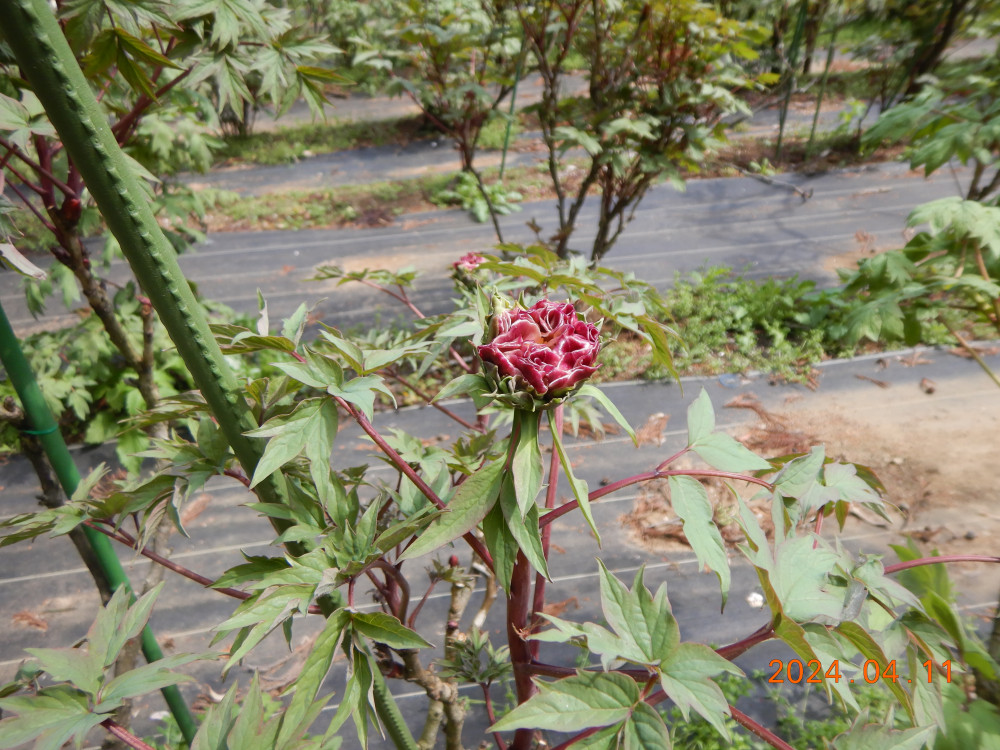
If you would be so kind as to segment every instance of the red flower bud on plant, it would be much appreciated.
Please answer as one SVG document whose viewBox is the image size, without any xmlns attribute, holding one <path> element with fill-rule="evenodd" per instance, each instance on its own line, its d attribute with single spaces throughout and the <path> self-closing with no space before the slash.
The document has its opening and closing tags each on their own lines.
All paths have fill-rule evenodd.
<svg viewBox="0 0 1000 750">
<path fill-rule="evenodd" d="M 464 271 L 468 273 L 472 272 L 487 259 L 482 256 L 474 252 L 470 252 L 461 257 L 459 260 L 452 264 L 453 268 L 459 271 Z"/>
<path fill-rule="evenodd" d="M 477 347 L 487 375 L 495 383 L 496 392 L 508 405 L 534 410 L 558 403 L 575 390 L 597 370 L 596 359 L 600 348 L 599 333 L 596 326 L 580 318 L 571 303 L 557 303 L 544 298 L 529 309 L 496 305 L 489 322 L 488 343 Z"/>
</svg>

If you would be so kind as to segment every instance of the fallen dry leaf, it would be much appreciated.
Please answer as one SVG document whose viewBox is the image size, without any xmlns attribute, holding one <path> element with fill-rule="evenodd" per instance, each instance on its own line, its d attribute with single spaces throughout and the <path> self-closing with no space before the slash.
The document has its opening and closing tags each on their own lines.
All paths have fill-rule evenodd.
<svg viewBox="0 0 1000 750">
<path fill-rule="evenodd" d="M 22 610 L 14 614 L 11 619 L 13 623 L 21 626 L 34 628 L 44 632 L 48 630 L 48 624 L 45 619 L 36 614 L 26 610 Z"/>
</svg>

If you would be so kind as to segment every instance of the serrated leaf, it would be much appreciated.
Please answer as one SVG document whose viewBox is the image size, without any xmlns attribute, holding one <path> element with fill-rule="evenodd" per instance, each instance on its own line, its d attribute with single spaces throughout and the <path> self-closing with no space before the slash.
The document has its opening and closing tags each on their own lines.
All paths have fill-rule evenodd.
<svg viewBox="0 0 1000 750">
<path fill-rule="evenodd" d="M 483 520 L 497 502 L 504 465 L 503 460 L 496 460 L 483 466 L 465 480 L 456 490 L 446 508 L 402 554 L 400 560 L 411 559 L 433 551 L 472 530 Z"/>
<path fill-rule="evenodd" d="M 171 655 L 136 668 L 116 677 L 101 689 L 101 710 L 107 710 L 120 704 L 123 700 L 156 691 L 168 686 L 191 681 L 195 678 L 188 675 L 170 671 L 193 661 L 213 658 L 217 655 L 211 653 L 204 654 L 181 654 Z"/>
<path fill-rule="evenodd" d="M 505 731 L 525 728 L 572 732 L 588 728 L 607 726 L 624 720 L 631 714 L 633 706 L 639 701 L 639 690 L 632 678 L 616 673 L 590 672 L 578 672 L 577 674 L 552 683 L 536 682 L 540 692 L 503 717 L 491 727 L 489 731 Z"/>
<path fill-rule="evenodd" d="M 730 737 L 725 719 L 730 714 L 728 702 L 721 690 L 710 678 L 725 672 L 741 676 L 743 671 L 705 645 L 692 643 L 681 643 L 671 654 L 669 659 L 660 667 L 660 680 L 662 688 L 675 703 L 687 720 L 689 710 L 693 709 L 709 722 L 728 741 Z"/>
<path fill-rule="evenodd" d="M 37 659 L 41 668 L 54 680 L 70 682 L 76 687 L 92 695 L 97 692 L 103 673 L 103 664 L 85 649 L 79 648 L 28 648 L 24 650 Z"/>
<path fill-rule="evenodd" d="M 404 625 L 396 618 L 381 612 L 371 613 L 351 613 L 351 622 L 355 631 L 375 641 L 396 649 L 416 649 L 432 647 L 429 643 L 414 631 Z"/>
<path fill-rule="evenodd" d="M 713 517 L 714 511 L 704 486 L 694 478 L 685 476 L 670 476 L 668 480 L 671 504 L 674 510 L 683 521 L 683 531 L 695 554 L 701 567 L 707 567 L 718 575 L 722 596 L 722 608 L 724 609 L 728 595 L 731 579 L 728 557 L 724 541 Z"/>
<path fill-rule="evenodd" d="M 18 714 L 0 721 L 0 749 L 16 748 L 35 739 L 37 748 L 58 748 L 75 735 L 82 739 L 90 729 L 100 723 L 105 717 L 91 712 L 84 695 L 65 686 L 56 686 L 42 691 L 36 696 L 16 696 L 0 700 L 0 710 Z"/>
</svg>

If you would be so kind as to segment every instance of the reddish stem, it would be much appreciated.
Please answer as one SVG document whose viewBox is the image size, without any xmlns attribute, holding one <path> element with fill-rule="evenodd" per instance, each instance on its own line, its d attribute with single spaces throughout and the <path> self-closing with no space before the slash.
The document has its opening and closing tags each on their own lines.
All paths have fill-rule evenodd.
<svg viewBox="0 0 1000 750">
<path fill-rule="evenodd" d="M 924 558 L 901 562 L 886 566 L 883 573 L 890 574 L 915 567 L 943 563 L 966 562 L 981 562 L 1000 563 L 1000 557 L 981 555 L 949 555 Z"/>
<path fill-rule="evenodd" d="M 384 373 L 410 390 L 423 400 L 429 405 L 437 409 L 466 428 L 480 432 L 485 432 L 482 426 L 474 425 L 461 417 L 446 407 L 435 401 L 425 392 L 419 389 L 397 373 L 388 370 Z"/>
<path fill-rule="evenodd" d="M 145 557 L 167 569 L 200 584 L 205 587 L 227 596 L 241 600 L 248 600 L 252 595 L 244 591 L 228 587 L 214 588 L 212 579 L 184 567 L 157 553 L 152 551 L 145 547 L 139 547 L 136 539 L 126 532 L 120 530 L 114 531 L 92 521 L 85 521 L 86 525 L 116 541 L 129 547 Z M 312 614 L 323 614 L 322 610 L 316 605 L 310 605 L 308 612 Z"/>
<path fill-rule="evenodd" d="M 754 646 L 770 639 L 775 636 L 772 623 L 767 623 L 749 636 L 732 644 L 715 649 L 717 654 L 731 661 L 736 658 Z"/>
<path fill-rule="evenodd" d="M 484 695 L 484 700 L 488 718 L 491 726 L 496 723 L 495 713 L 489 690 L 489 685 L 485 683 L 479 683 Z M 493 732 L 493 736 L 499 750 L 507 750 L 507 744 L 498 732 Z"/>
<path fill-rule="evenodd" d="M 375 429 L 367 417 L 352 405 L 342 398 L 335 396 L 335 400 L 352 416 L 362 429 L 386 455 L 399 471 L 409 478 L 427 499 L 440 509 L 445 509 L 446 505 L 416 472 L 384 439 Z M 462 536 L 489 569 L 493 572 L 493 562 L 491 556 L 483 543 L 470 532 Z"/>
<path fill-rule="evenodd" d="M 251 483 L 250 480 L 242 470 L 236 469 L 225 469 L 223 472 L 224 475 L 235 479 L 248 488 L 250 488 Z"/>
<path fill-rule="evenodd" d="M 674 476 L 713 477 L 736 480 L 758 485 L 773 491 L 773 485 L 765 480 L 750 475 L 707 469 L 680 470 L 664 471 L 658 469 L 628 477 L 600 488 L 589 493 L 588 499 L 593 502 L 607 495 L 631 485 L 646 481 Z M 539 525 L 543 528 L 557 519 L 577 508 L 579 503 L 574 499 L 545 514 L 539 521 Z"/>
<path fill-rule="evenodd" d="M 775 734 L 730 704 L 731 717 L 739 724 L 758 737 L 779 750 L 796 750 L 793 746 L 786 742 Z"/>
<path fill-rule="evenodd" d="M 426 601 L 440 579 L 436 577 L 433 577 L 425 593 L 414 609 L 407 624 L 412 630 L 415 626 L 415 622 Z"/>
<path fill-rule="evenodd" d="M 156 750 L 152 746 L 146 743 L 131 733 L 112 719 L 109 718 L 102 721 L 101 724 L 109 733 L 119 740 L 135 750 Z"/>
<path fill-rule="evenodd" d="M 686 453 L 690 451 L 690 447 L 685 447 L 664 461 L 659 464 L 656 468 L 657 471 L 660 471 L 673 462 L 678 459 Z"/>
</svg>

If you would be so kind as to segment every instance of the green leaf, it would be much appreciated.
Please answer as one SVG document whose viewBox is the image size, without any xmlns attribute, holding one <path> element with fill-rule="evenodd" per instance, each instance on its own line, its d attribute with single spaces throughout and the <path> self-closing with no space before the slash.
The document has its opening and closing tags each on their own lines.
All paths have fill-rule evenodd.
<svg viewBox="0 0 1000 750">
<path fill-rule="evenodd" d="M 103 687 L 100 694 L 101 704 L 97 709 L 106 711 L 118 706 L 123 700 L 156 691 L 167 686 L 192 681 L 194 677 L 170 671 L 175 668 L 193 661 L 216 658 L 214 652 L 204 654 L 181 654 L 171 655 L 136 668 L 116 677 Z"/>
<path fill-rule="evenodd" d="M 707 567 L 719 577 L 722 596 L 722 606 L 724 610 L 728 594 L 731 578 L 728 557 L 723 539 L 713 517 L 713 508 L 704 485 L 692 477 L 684 476 L 670 476 L 668 482 L 672 507 L 683 522 L 683 532 L 696 555 L 700 566 Z"/>
<path fill-rule="evenodd" d="M 814 547 L 814 539 L 811 535 L 789 539 L 777 545 L 775 552 L 775 566 L 770 572 L 770 581 L 786 615 L 799 622 L 825 618 L 834 623 L 839 622 L 843 610 L 844 592 L 833 587 L 829 577 L 839 559 L 838 555 L 824 546 Z"/>
<path fill-rule="evenodd" d="M 278 746 L 285 744 L 297 730 L 304 716 L 309 713 L 322 683 L 329 671 L 335 654 L 350 624 L 352 614 L 343 609 L 334 612 L 327 620 L 325 625 L 308 654 L 299 675 L 294 684 L 295 693 L 285 713 L 278 739 Z"/>
<path fill-rule="evenodd" d="M 83 739 L 88 731 L 102 721 L 106 717 L 90 712 L 85 695 L 66 686 L 57 686 L 40 691 L 36 696 L 16 696 L 0 700 L 0 710 L 17 714 L 0 721 L 0 749 L 16 748 L 34 740 L 36 748 L 57 749 L 73 736 Z"/>
<path fill-rule="evenodd" d="M 318 460 L 321 464 L 313 470 L 328 466 L 337 427 L 336 405 L 328 399 L 312 398 L 300 402 L 290 414 L 280 415 L 271 419 L 261 427 L 244 433 L 251 437 L 270 437 L 263 454 L 254 471 L 250 486 L 252 488 L 290 461 L 305 449 L 310 460 Z"/>
<path fill-rule="evenodd" d="M 450 398 L 472 394 L 485 393 L 490 391 L 490 387 L 485 379 L 482 375 L 474 374 L 464 374 L 452 380 L 443 387 L 434 398 L 433 403 Z"/>
<path fill-rule="evenodd" d="M 0 260 L 17 272 L 40 281 L 45 279 L 47 275 L 45 271 L 37 267 L 21 254 L 12 244 L 4 242 L 0 242 Z"/>
<path fill-rule="evenodd" d="M 351 613 L 351 622 L 354 630 L 378 643 L 385 644 L 391 648 L 406 649 L 418 649 L 432 646 L 415 632 L 405 626 L 396 618 L 381 612 L 372 613 Z"/>
<path fill-rule="evenodd" d="M 715 432 L 693 441 L 690 446 L 704 461 L 714 468 L 722 471 L 735 472 L 768 470 L 772 468 L 771 464 L 751 451 L 740 443 L 735 438 L 723 433 Z"/>
<path fill-rule="evenodd" d="M 880 646 L 864 628 L 855 622 L 842 622 L 836 627 L 837 631 L 846 637 L 861 653 L 868 660 L 875 660 L 879 666 L 879 674 L 883 674 L 888 666 L 888 660 Z M 883 680 L 883 682 L 895 696 L 906 711 L 911 721 L 914 721 L 914 709 L 909 694 L 898 680 Z"/>
<path fill-rule="evenodd" d="M 466 479 L 456 490 L 454 495 L 442 514 L 433 520 L 424 532 L 400 555 L 400 560 L 411 559 L 433 551 L 472 530 L 482 521 L 497 502 L 504 465 L 504 460 L 497 460 L 484 465 Z"/>
<path fill-rule="evenodd" d="M 623 726 L 620 735 L 619 746 L 627 750 L 671 750 L 672 744 L 669 732 L 660 713 L 644 701 L 640 701 L 634 707 L 633 713 Z"/>
<path fill-rule="evenodd" d="M 862 726 L 856 726 L 847 732 L 837 736 L 834 740 L 834 746 L 839 750 L 921 750 L 932 740 L 937 730 L 937 727 L 920 727 L 903 730 L 896 730 L 881 724 L 870 724 Z"/>
<path fill-rule="evenodd" d="M 536 682 L 539 692 L 495 723 L 489 731 L 506 731 L 525 728 L 567 732 L 574 732 L 593 727 L 602 727 L 617 723 L 629 717 L 633 708 L 640 700 L 639 689 L 631 678 L 618 673 L 578 672 L 577 674 L 552 683 Z"/>
<path fill-rule="evenodd" d="M 496 503 L 492 509 L 483 520 L 482 528 L 486 545 L 493 559 L 494 569 L 498 583 L 505 592 L 509 592 L 511 578 L 519 547 L 517 542 L 510 531 L 500 504 Z"/>
<path fill-rule="evenodd" d="M 578 128 L 567 126 L 561 126 L 554 129 L 554 133 L 555 137 L 565 142 L 560 147 L 564 150 L 572 146 L 579 146 L 585 149 L 590 156 L 595 156 L 601 153 L 602 147 L 599 141 L 591 135 Z"/>
<path fill-rule="evenodd" d="M 556 427 L 554 411 L 548 411 L 550 429 L 557 454 L 582 514 L 600 546 L 601 542 L 600 535 L 595 523 L 590 506 L 588 489 L 585 481 L 577 479 L 573 474 L 571 463 L 565 451 L 560 432 Z"/>
<path fill-rule="evenodd" d="M 513 485 L 516 495 L 516 502 L 522 521 L 531 507 L 535 506 L 535 501 L 541 488 L 544 469 L 538 439 L 538 432 L 540 413 L 517 409 L 515 413 L 515 426 L 519 432 L 512 461 Z"/>
<path fill-rule="evenodd" d="M 499 500 L 499 504 L 509 531 L 530 564 L 547 579 L 549 578 L 546 559 L 541 539 L 539 523 L 539 508 L 533 503 L 524 517 L 521 516 L 513 483 L 507 474 L 502 479 Z"/>
<path fill-rule="evenodd" d="M 97 693 L 103 673 L 103 664 L 85 649 L 79 648 L 29 648 L 25 650 L 37 659 L 41 668 L 56 681 L 66 681 L 90 695 Z"/>
<path fill-rule="evenodd" d="M 637 571 L 631 591 L 608 570 L 603 562 L 599 560 L 601 602 L 602 610 L 608 623 L 620 637 L 627 648 L 616 655 L 639 663 L 655 665 L 666 659 L 676 648 L 680 640 L 679 630 L 670 608 L 665 585 L 659 588 L 653 597 L 643 583 L 643 568 Z"/>
<path fill-rule="evenodd" d="M 709 397 L 706 390 L 702 389 L 701 393 L 689 407 L 687 412 L 688 432 L 688 444 L 692 445 L 699 440 L 707 437 L 715 430 L 715 414 Z"/>
<path fill-rule="evenodd" d="M 592 398 L 600 404 L 616 422 L 630 437 L 634 444 L 638 445 L 637 437 L 632 427 L 614 404 L 606 394 L 594 385 L 587 383 L 582 386 L 577 392 L 577 397 L 588 397 Z"/>
<path fill-rule="evenodd" d="M 742 676 L 743 671 L 705 645 L 692 643 L 681 643 L 671 654 L 669 658 L 660 668 L 660 680 L 662 688 L 678 707 L 686 720 L 692 708 L 704 718 L 728 741 L 730 737 L 724 718 L 730 715 L 728 702 L 721 690 L 710 678 L 724 672 Z"/>
</svg>

